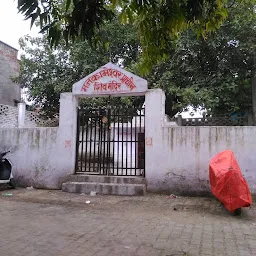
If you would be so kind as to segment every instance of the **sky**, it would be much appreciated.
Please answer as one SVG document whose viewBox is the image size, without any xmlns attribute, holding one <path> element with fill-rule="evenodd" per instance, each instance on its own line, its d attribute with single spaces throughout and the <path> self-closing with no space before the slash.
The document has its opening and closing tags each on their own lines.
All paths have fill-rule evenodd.
<svg viewBox="0 0 256 256">
<path fill-rule="evenodd" d="M 19 50 L 19 44 L 18 42 L 20 37 L 22 37 L 25 35 L 29 34 L 33 36 L 37 36 L 38 32 L 39 29 L 35 28 L 35 27 L 30 30 L 30 21 L 25 21 L 23 15 L 19 14 L 18 15 L 17 4 L 18 0 L 0 0 L 1 1 L 0 16 L 0 40 L 9 45 Z"/>
</svg>

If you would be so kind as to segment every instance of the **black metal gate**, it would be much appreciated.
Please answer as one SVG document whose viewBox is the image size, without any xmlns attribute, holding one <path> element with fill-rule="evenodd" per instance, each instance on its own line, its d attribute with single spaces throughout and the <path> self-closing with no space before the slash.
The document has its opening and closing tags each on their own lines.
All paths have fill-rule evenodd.
<svg viewBox="0 0 256 256">
<path fill-rule="evenodd" d="M 78 174 L 84 173 L 89 174 L 104 175 L 127 176 L 145 176 L 145 119 L 145 108 L 110 106 L 107 107 L 85 108 L 78 109 L 77 137 L 76 172 Z"/>
</svg>

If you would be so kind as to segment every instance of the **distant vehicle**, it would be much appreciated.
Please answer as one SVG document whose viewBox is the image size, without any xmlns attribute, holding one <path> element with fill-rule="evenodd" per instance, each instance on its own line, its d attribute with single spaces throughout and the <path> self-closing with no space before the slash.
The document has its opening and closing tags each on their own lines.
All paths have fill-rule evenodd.
<svg viewBox="0 0 256 256">
<path fill-rule="evenodd" d="M 13 190 L 16 186 L 16 185 L 13 178 L 12 169 L 12 164 L 10 160 L 5 157 L 10 151 L 6 151 L 8 152 L 4 152 L 0 153 L 0 184 L 6 184 L 10 185 Z"/>
</svg>

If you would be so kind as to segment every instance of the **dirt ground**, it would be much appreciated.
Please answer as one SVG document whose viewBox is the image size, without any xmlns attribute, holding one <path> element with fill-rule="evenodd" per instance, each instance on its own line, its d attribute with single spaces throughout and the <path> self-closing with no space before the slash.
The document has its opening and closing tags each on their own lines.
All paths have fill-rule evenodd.
<svg viewBox="0 0 256 256">
<path fill-rule="evenodd" d="M 122 255 L 146 256 L 151 255 L 167 256 L 174 255 L 196 256 L 201 255 L 256 255 L 256 207 L 243 208 L 241 216 L 233 216 L 223 208 L 216 199 L 209 197 L 184 197 L 170 198 L 164 195 L 149 194 L 143 197 L 107 196 L 92 196 L 66 193 L 56 190 L 17 189 L 15 190 L 0 190 L 0 197 L 0 238 L 0 256 L 8 255 L 21 256 L 57 255 L 61 256 Z"/>
</svg>

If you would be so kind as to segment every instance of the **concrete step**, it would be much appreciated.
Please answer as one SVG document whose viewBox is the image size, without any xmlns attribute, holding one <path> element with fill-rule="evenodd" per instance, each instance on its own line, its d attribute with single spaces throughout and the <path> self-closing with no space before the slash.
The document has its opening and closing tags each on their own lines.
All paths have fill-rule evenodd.
<svg viewBox="0 0 256 256">
<path fill-rule="evenodd" d="M 136 169 L 138 170 L 132 169 L 128 169 L 126 170 L 125 168 L 123 169 L 110 168 L 109 167 L 108 172 L 106 167 L 102 168 L 104 167 L 97 169 L 99 168 L 92 168 L 94 167 L 88 168 L 90 167 L 81 169 L 79 165 L 77 174 L 86 175 L 96 174 L 100 175 L 100 172 L 109 173 L 109 176 L 123 176 L 126 172 L 126 176 L 134 177 L 143 177 L 144 171 L 143 169 Z"/>
<path fill-rule="evenodd" d="M 146 184 L 128 184 L 120 183 L 122 184 L 113 183 L 109 183 L 87 182 L 81 182 L 69 181 L 67 182 L 62 184 L 62 191 L 66 192 L 75 193 L 83 193 L 88 194 L 92 191 L 96 191 L 98 194 L 105 195 L 118 195 L 137 196 L 142 196 L 146 194 Z"/>
<path fill-rule="evenodd" d="M 71 175 L 69 181 L 74 182 L 84 182 L 101 183 L 105 183 L 124 184 L 146 184 L 146 179 L 141 177 L 134 177 L 114 176 L 96 175 L 83 175 L 77 174 L 79 175 Z"/>
</svg>

